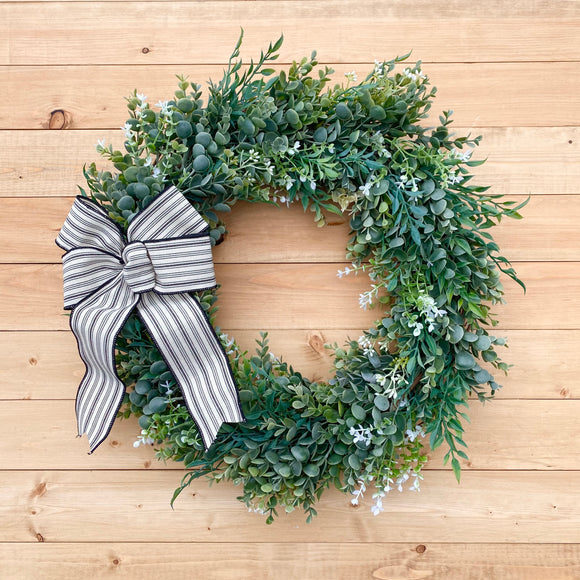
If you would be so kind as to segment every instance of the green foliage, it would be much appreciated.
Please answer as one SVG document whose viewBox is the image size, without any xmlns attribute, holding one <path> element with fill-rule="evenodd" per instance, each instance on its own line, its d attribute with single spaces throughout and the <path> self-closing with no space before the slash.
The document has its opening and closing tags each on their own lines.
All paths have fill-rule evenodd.
<svg viewBox="0 0 580 580">
<path fill-rule="evenodd" d="M 224 426 L 207 454 L 170 373 L 139 319 L 131 317 L 119 336 L 117 362 L 120 377 L 133 388 L 126 398 L 123 416 L 138 415 L 144 441 L 155 441 L 160 458 L 181 461 L 188 470 L 173 499 L 195 478 L 206 476 L 213 481 L 230 480 L 243 488 L 240 498 L 251 509 L 266 514 L 268 524 L 282 510 L 304 509 L 309 522 L 316 513 L 314 505 L 330 484 L 353 495 L 356 504 L 371 480 L 377 488 L 373 513 L 382 512 L 382 496 L 411 479 L 417 490 L 425 457 L 420 439 L 428 434 L 431 449 L 447 443 L 446 456 L 459 480 L 461 459 L 467 459 L 462 422 L 470 393 L 484 402 L 501 387 L 487 369 L 509 370 L 495 350 L 506 341 L 487 332 L 496 322 L 490 307 L 503 301 L 500 271 L 522 284 L 488 231 L 504 217 L 520 218 L 519 207 L 471 183 L 470 168 L 484 163 L 470 158 L 481 137 L 455 137 L 450 128 L 452 111 L 444 111 L 434 129 L 421 127 L 435 94 L 418 61 L 414 67 L 395 70 L 409 55 L 378 63 L 361 84 L 351 85 L 330 84 L 331 68 L 317 69 L 316 52 L 276 74 L 266 63 L 277 59 L 282 37 L 243 70 L 239 55 L 243 32 L 220 82 L 210 81 L 208 103 L 202 103 L 200 87 L 180 76 L 174 98 L 152 109 L 137 91 L 127 101 L 131 115 L 125 126 L 125 153 L 99 143 L 97 150 L 114 164 L 117 174 L 98 170 L 94 163 L 84 170 L 91 197 L 108 209 L 110 216 L 124 228 L 167 184 L 175 184 L 208 221 L 214 245 L 227 233 L 222 217 L 237 200 L 274 204 L 299 202 L 323 226 L 328 211 L 349 216 L 352 235 L 345 252 L 349 264 L 338 276 L 364 271 L 369 275 L 372 287 L 359 298 L 361 307 L 380 307 L 376 324 L 346 346 L 326 345 L 334 351 L 334 376 L 326 383 L 313 383 L 269 352 L 266 334 L 259 339 L 256 354 L 242 353 L 233 339 L 220 334 L 231 360 L 247 423 Z M 212 321 L 217 309 L 215 290 L 195 294 Z"/>
</svg>

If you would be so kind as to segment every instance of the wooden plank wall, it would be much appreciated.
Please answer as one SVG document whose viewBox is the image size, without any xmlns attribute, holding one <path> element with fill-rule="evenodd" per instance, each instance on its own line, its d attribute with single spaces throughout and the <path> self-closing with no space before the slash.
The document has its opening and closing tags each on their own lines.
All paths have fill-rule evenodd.
<svg viewBox="0 0 580 580">
<path fill-rule="evenodd" d="M 574 0 L 537 0 L 533 2 L 434 0 L 334 0 L 110 2 L 91 1 L 0 2 L 0 344 L 2 355 L 0 374 L 0 578 L 32 578 L 367 579 L 423 578 L 450 579 L 570 579 L 580 577 L 579 341 L 580 337 L 580 5 Z M 151 449 L 132 445 L 139 431 L 135 421 L 118 422 L 108 440 L 89 458 L 86 439 L 75 439 L 74 397 L 82 368 L 62 309 L 60 251 L 52 244 L 82 180 L 82 164 L 98 158 L 93 146 L 100 137 L 120 144 L 119 126 L 125 121 L 124 98 L 136 87 L 153 102 L 171 96 L 180 72 L 199 82 L 220 75 L 242 26 L 246 30 L 242 54 L 248 59 L 284 32 L 281 67 L 317 49 L 320 61 L 336 68 L 335 79 L 354 69 L 362 79 L 376 58 L 387 59 L 411 51 L 438 90 L 431 121 L 444 109 L 453 109 L 457 133 L 485 136 L 475 158 L 489 158 L 477 171 L 479 182 L 518 201 L 532 195 L 523 220 L 500 225 L 496 237 L 529 287 L 527 296 L 506 280 L 508 304 L 496 310 L 510 345 L 503 358 L 516 365 L 495 402 L 483 407 L 474 401 L 466 437 L 471 449 L 459 487 L 437 451 L 429 462 L 420 494 L 391 494 L 381 517 L 370 515 L 370 500 L 356 510 L 345 496 L 331 492 L 321 502 L 318 520 L 307 526 L 299 513 L 283 517 L 270 528 L 236 501 L 237 488 L 196 482 L 170 510 L 169 499 L 181 476 L 179 466 L 158 464 Z M 215 251 L 219 281 L 224 284 L 219 322 L 249 348 L 260 329 L 270 330 L 273 349 L 312 377 L 325 377 L 330 363 L 322 343 L 357 336 L 375 315 L 357 310 L 357 295 L 365 285 L 363 277 L 338 280 L 348 228 L 338 217 L 321 230 L 298 208 L 280 210 L 239 205 L 231 215 L 229 240 Z"/>
</svg>

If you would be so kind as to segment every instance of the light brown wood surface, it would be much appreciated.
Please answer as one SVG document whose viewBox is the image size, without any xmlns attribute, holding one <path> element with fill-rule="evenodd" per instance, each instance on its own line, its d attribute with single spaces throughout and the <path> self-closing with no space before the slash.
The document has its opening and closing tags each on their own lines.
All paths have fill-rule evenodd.
<svg viewBox="0 0 580 580">
<path fill-rule="evenodd" d="M 580 3 L 566 0 L 463 2 L 458 1 L 302 0 L 41 1 L 0 1 L 0 325 L 0 425 L 0 579 L 134 578 L 291 580 L 314 579 L 568 580 L 580 577 L 580 402 Z M 454 110 L 452 131 L 484 137 L 473 158 L 488 160 L 474 171 L 477 182 L 518 202 L 532 196 L 520 220 L 504 220 L 493 235 L 528 286 L 527 294 L 504 276 L 507 304 L 493 307 L 500 321 L 495 334 L 509 338 L 501 358 L 514 366 L 508 377 L 495 373 L 503 387 L 487 406 L 471 400 L 466 435 L 469 448 L 460 486 L 442 460 L 443 450 L 430 453 L 420 494 L 394 492 L 385 500 L 385 513 L 373 518 L 368 497 L 357 509 L 339 492 L 325 494 L 315 523 L 306 525 L 301 514 L 285 515 L 271 527 L 237 501 L 238 487 L 196 481 L 170 509 L 169 500 L 182 475 L 181 465 L 158 463 L 150 446 L 132 447 L 140 429 L 135 420 L 118 421 L 106 443 L 88 457 L 86 438 L 75 439 L 74 397 L 83 369 L 62 305 L 61 252 L 53 242 L 83 179 L 82 164 L 98 160 L 94 145 L 101 138 L 121 147 L 126 98 L 135 87 L 153 102 L 171 97 L 181 72 L 202 85 L 221 74 L 242 26 L 246 32 L 241 54 L 248 60 L 284 32 L 285 40 L 277 69 L 317 49 L 320 62 L 333 67 L 335 82 L 354 69 L 361 80 L 377 59 L 389 59 L 414 49 L 405 67 L 419 60 L 438 93 L 425 125 L 433 125 L 442 110 Z M 226 218 L 229 231 L 226 241 L 214 250 L 221 285 L 219 324 L 250 351 L 261 329 L 268 331 L 273 351 L 315 380 L 327 378 L 332 358 L 323 345 L 357 337 L 381 312 L 358 309 L 358 294 L 369 285 L 365 275 L 337 279 L 349 234 L 348 219 L 330 215 L 329 225 L 319 229 L 299 207 L 276 208 L 239 203 Z"/>
</svg>

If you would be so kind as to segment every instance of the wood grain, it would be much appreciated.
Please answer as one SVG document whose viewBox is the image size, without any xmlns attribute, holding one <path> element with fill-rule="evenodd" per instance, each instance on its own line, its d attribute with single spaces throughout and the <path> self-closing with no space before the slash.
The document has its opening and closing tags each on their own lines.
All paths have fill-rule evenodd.
<svg viewBox="0 0 580 580">
<path fill-rule="evenodd" d="M 580 455 L 575 452 L 580 434 L 580 425 L 577 420 L 580 409 L 580 400 L 540 401 L 534 400 L 520 401 L 497 400 L 483 406 L 477 401 L 472 401 L 468 411 L 471 423 L 463 422 L 469 460 L 461 460 L 465 470 L 509 469 L 514 470 L 580 470 Z M 107 439 L 92 456 L 87 455 L 88 447 L 86 437 L 76 438 L 74 401 L 5 401 L 0 408 L 0 423 L 12 437 L 0 439 L 0 453 L 3 469 L 43 470 L 48 469 L 78 470 L 117 469 L 163 469 L 164 465 L 156 460 L 151 446 L 134 448 L 133 444 L 141 430 L 135 418 L 117 421 Z M 450 469 L 450 465 L 444 465 L 443 457 L 447 449 L 445 444 L 434 452 L 429 452 L 428 470 Z M 182 463 L 170 462 L 166 468 L 183 472 Z M 530 441 L 528 427 L 534 424 L 534 441 Z"/>
<path fill-rule="evenodd" d="M 472 168 L 479 184 L 492 186 L 495 193 L 517 195 L 580 194 L 580 132 L 578 127 L 453 127 L 456 136 L 471 134 L 472 138 L 479 135 L 483 137 L 473 155 L 474 159 L 488 159 L 482 166 Z M 26 197 L 73 196 L 79 193 L 77 185 L 83 185 L 82 166 L 94 162 L 102 169 L 111 167 L 96 154 L 95 145 L 100 138 L 120 149 L 123 144 L 122 131 L 118 129 L 54 130 L 8 130 L 0 131 L 0 148 L 2 152 L 2 164 L 0 168 L 0 197 Z"/>
<path fill-rule="evenodd" d="M 580 22 L 580 10 L 575 3 L 560 1 L 535 1 L 533 9 L 523 4 L 510 5 L 495 1 L 466 13 L 460 1 L 438 2 L 418 1 L 411 12 L 402 0 L 387 3 L 376 0 L 366 2 L 363 11 L 355 0 L 332 2 L 300 1 L 213 2 L 64 2 L 8 4 L 4 6 L 0 27 L 0 64 L 98 64 L 187 63 L 191 62 L 226 63 L 242 26 L 244 33 L 243 55 L 257 55 L 284 32 L 285 39 L 280 58 L 283 63 L 310 53 L 316 47 L 320 59 L 332 62 L 371 62 L 376 58 L 387 58 L 413 50 L 413 58 L 434 61 L 528 61 L 577 60 L 580 56 L 577 28 Z M 96 27 L 94 22 L 107 22 L 107 27 Z M 163 13 L 163 26 L 159 21 L 159 13 Z"/>
<path fill-rule="evenodd" d="M 4 356 L 0 371 L 0 400 L 60 399 L 73 400 L 85 368 L 77 353 L 76 342 L 71 332 L 40 332 L 14 331 L 0 333 L 0 350 Z M 508 338 L 509 349 L 499 351 L 502 359 L 513 365 L 508 376 L 495 372 L 496 379 L 505 386 L 496 393 L 497 399 L 580 399 L 580 390 L 577 378 L 580 365 L 580 331 L 536 330 L 502 330 L 501 335 Z M 342 344 L 348 335 L 355 335 L 354 330 L 338 329 L 326 330 L 270 330 L 268 337 L 272 351 L 312 380 L 323 380 L 329 377 L 332 366 L 330 351 L 324 347 L 325 342 Z M 255 330 L 228 330 L 224 331 L 234 336 L 242 348 L 253 353 L 259 333 Z"/>
<path fill-rule="evenodd" d="M 221 214 L 229 231 L 224 242 L 213 249 L 214 263 L 331 262 L 344 262 L 346 245 L 351 237 L 348 214 L 342 217 L 328 212 L 328 226 L 321 228 L 316 227 L 311 212 L 305 212 L 299 204 L 279 207 L 238 202 L 230 214 Z M 580 221 L 580 195 L 534 196 L 521 211 L 525 219 L 521 220 L 506 218 L 491 231 L 503 254 L 515 261 L 580 261 L 580 237 L 577 232 Z M 60 263 L 63 251 L 55 245 L 54 241 L 72 205 L 71 198 L 0 198 L 0 263 Z M 511 196 L 505 199 L 520 204 L 528 198 L 521 196 Z"/>
<path fill-rule="evenodd" d="M 180 472 L 159 470 L 124 471 L 0 471 L 0 514 L 3 524 L 0 530 L 0 542 L 149 542 L 154 538 L 162 538 L 162 542 L 239 542 L 241 529 L 246 539 L 259 542 L 267 536 L 268 542 L 340 542 L 349 543 L 372 542 L 379 538 L 385 542 L 442 542 L 509 543 L 580 543 L 580 472 L 496 471 L 464 472 L 461 485 L 457 485 L 450 471 L 427 471 L 419 493 L 394 492 L 384 499 L 385 512 L 378 517 L 371 515 L 372 498 L 368 497 L 357 509 L 350 504 L 350 497 L 330 489 L 320 502 L 317 519 L 306 525 L 303 513 L 284 514 L 275 525 L 266 528 L 263 516 L 249 512 L 236 498 L 241 490 L 227 483 L 209 487 L 205 481 L 197 481 L 176 502 L 173 510 L 168 506 L 171 496 L 180 479 Z"/>
<path fill-rule="evenodd" d="M 337 264 L 216 264 L 217 281 L 223 286 L 220 290 L 220 308 L 217 319 L 218 325 L 232 330 L 245 329 L 366 329 L 382 313 L 373 309 L 365 311 L 358 308 L 358 295 L 369 287 L 365 275 L 337 277 Z M 580 329 L 580 263 L 538 262 L 515 262 L 514 266 L 528 287 L 527 295 L 510 279 L 504 280 L 506 305 L 496 305 L 492 310 L 500 319 L 499 329 Z M 58 265 L 17 265 L 0 265 L 0 282 L 5 298 L 0 305 L 0 330 L 65 330 L 69 328 L 67 315 L 62 309 L 62 267 Z M 552 300 L 557 300 L 557 308 L 545 306 Z"/>
<path fill-rule="evenodd" d="M 574 544 L 561 545 L 547 544 L 523 545 L 506 544 L 380 543 L 273 543 L 269 542 L 205 543 L 186 542 L 182 543 L 85 543 L 13 543 L 0 545 L 0 573 L 5 580 L 36 578 L 40 577 L 44 580 L 75 580 L 80 576 L 97 579 L 109 578 L 150 580 L 169 575 L 173 578 L 202 578 L 206 580 L 267 580 L 280 577 L 313 580 L 328 578 L 335 580 L 390 580 L 428 578 L 435 580 L 464 580 L 469 569 L 469 580 L 576 580 L 580 574 L 580 547 Z"/>
<path fill-rule="evenodd" d="M 148 96 L 151 103 L 170 98 L 177 88 L 176 74 L 189 75 L 189 80 L 204 85 L 209 78 L 216 80 L 222 76 L 223 65 L 78 65 L 45 67 L 35 66 L 0 66 L 0 86 L 6 87 L 0 106 L 0 129 L 46 129 L 52 126 L 56 129 L 109 129 L 121 126 L 127 118 L 125 98 L 136 89 Z M 427 65 L 422 69 L 439 92 L 424 122 L 428 126 L 436 124 L 440 113 L 445 110 L 453 110 L 454 123 L 459 126 L 496 127 L 577 127 L 580 123 L 580 62 L 528 63 L 460 63 L 452 65 L 437 63 Z M 356 71 L 361 79 L 372 69 L 372 64 L 334 64 L 333 82 L 343 82 L 345 72 Z M 287 67 L 275 64 L 275 70 Z M 555 102 L 558 106 L 545 106 Z"/>
</svg>

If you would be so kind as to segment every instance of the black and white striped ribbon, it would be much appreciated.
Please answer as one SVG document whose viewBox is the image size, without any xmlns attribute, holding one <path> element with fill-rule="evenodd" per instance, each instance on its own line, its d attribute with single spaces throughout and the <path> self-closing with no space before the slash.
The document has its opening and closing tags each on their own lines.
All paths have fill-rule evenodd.
<svg viewBox="0 0 580 580">
<path fill-rule="evenodd" d="M 127 229 L 126 239 L 118 224 L 111 220 L 103 208 L 86 197 L 77 197 L 56 240 L 57 245 L 66 251 L 63 258 L 64 308 L 71 310 L 70 325 L 78 343 L 79 353 L 86 367 L 86 372 L 77 392 L 76 409 L 79 436 L 86 432 L 89 439 L 91 453 L 107 438 L 121 404 L 126 388 L 117 375 L 115 360 L 116 337 L 135 307 L 170 370 L 181 388 L 186 406 L 195 422 L 207 451 L 223 422 L 245 422 L 228 358 L 208 318 L 196 299 L 187 293 L 216 287 L 208 224 L 175 186 L 170 186 L 157 196 L 146 209 L 137 214 Z"/>
</svg>

